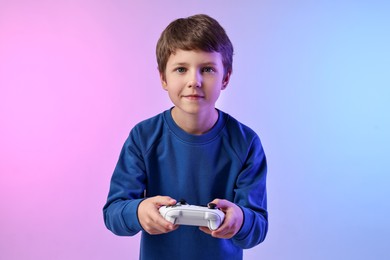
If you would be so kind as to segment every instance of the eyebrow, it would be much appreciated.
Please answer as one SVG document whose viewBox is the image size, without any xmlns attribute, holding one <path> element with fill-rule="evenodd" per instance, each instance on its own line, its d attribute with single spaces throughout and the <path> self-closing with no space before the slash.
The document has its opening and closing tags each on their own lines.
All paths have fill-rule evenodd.
<svg viewBox="0 0 390 260">
<path fill-rule="evenodd" d="M 178 63 L 174 63 L 171 65 L 175 67 L 178 66 L 185 66 L 189 64 L 185 62 L 176 62 Z"/>
<path fill-rule="evenodd" d="M 186 62 L 176 62 L 178 63 L 174 63 L 171 65 L 175 67 L 178 66 L 187 66 L 190 64 Z M 200 63 L 201 66 L 215 66 L 218 64 L 214 62 L 203 62 L 205 63 Z"/>
</svg>

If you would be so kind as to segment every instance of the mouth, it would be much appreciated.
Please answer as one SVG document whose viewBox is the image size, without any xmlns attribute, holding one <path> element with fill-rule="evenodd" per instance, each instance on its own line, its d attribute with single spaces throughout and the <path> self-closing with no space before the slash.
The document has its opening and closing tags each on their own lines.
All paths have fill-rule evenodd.
<svg viewBox="0 0 390 260">
<path fill-rule="evenodd" d="M 186 95 L 183 97 L 191 100 L 196 100 L 204 98 L 204 96 L 195 94 L 193 95 Z"/>
</svg>

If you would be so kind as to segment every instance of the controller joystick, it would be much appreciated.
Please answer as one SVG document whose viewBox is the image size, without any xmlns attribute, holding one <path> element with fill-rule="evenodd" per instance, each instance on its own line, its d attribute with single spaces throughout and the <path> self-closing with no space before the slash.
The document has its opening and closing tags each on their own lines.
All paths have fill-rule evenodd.
<svg viewBox="0 0 390 260">
<path fill-rule="evenodd" d="M 187 205 L 189 204 L 185 201 L 187 200 L 181 199 L 180 199 L 178 203 L 178 204 L 183 205 Z"/>
<path fill-rule="evenodd" d="M 217 208 L 215 203 L 209 203 L 208 206 L 209 209 L 216 209 Z"/>
</svg>

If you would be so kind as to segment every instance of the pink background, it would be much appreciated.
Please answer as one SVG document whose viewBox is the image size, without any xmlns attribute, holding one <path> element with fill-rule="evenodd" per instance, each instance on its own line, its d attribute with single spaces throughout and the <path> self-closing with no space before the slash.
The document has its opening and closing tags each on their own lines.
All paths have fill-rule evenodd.
<svg viewBox="0 0 390 260">
<path fill-rule="evenodd" d="M 139 121 L 154 115 L 172 106 L 167 95 L 160 86 L 154 52 L 157 39 L 166 25 L 174 19 L 198 13 L 206 13 L 216 18 L 225 28 L 235 47 L 234 72 L 229 86 L 222 94 L 217 106 L 258 131 L 268 156 L 269 168 L 268 187 L 270 222 L 269 235 L 264 243 L 245 252 L 246 259 L 388 259 L 389 219 L 390 207 L 389 203 L 390 87 L 389 17 L 390 5 L 385 1 L 174 1 L 86 0 L 54 1 L 0 0 L 0 259 L 138 259 L 139 237 L 117 237 L 106 230 L 101 212 L 108 192 L 109 181 L 121 147 L 131 128 Z"/>
</svg>

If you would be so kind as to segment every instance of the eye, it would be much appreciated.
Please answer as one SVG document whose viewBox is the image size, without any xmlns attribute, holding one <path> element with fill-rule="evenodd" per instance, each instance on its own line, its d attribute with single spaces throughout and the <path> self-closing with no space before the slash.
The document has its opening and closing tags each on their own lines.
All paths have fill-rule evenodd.
<svg viewBox="0 0 390 260">
<path fill-rule="evenodd" d="M 217 71 L 212 67 L 204 67 L 203 70 L 203 72 L 209 73 L 213 73 Z"/>
<path fill-rule="evenodd" d="M 183 73 L 187 71 L 187 69 L 183 67 L 179 67 L 174 70 L 180 73 Z"/>
</svg>

